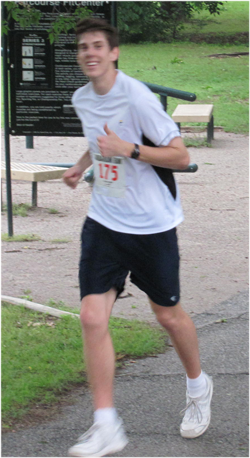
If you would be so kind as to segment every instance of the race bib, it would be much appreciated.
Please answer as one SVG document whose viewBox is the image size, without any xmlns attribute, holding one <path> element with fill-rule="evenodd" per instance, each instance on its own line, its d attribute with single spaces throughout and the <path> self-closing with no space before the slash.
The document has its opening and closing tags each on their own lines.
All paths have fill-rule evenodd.
<svg viewBox="0 0 250 458">
<path fill-rule="evenodd" d="M 94 159 L 94 166 L 95 188 L 96 192 L 105 196 L 110 197 L 114 197 L 125 198 L 125 170 L 124 159 L 120 157 L 116 157 L 104 158 L 99 154 L 95 154 Z"/>
</svg>

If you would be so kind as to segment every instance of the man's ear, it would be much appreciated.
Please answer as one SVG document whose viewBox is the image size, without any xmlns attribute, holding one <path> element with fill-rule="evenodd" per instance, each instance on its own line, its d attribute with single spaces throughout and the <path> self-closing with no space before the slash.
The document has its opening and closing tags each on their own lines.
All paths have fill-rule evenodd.
<svg viewBox="0 0 250 458">
<path fill-rule="evenodd" d="M 120 52 L 118 47 L 114 47 L 111 51 L 111 61 L 115 62 L 117 59 L 118 61 L 119 53 Z"/>
</svg>

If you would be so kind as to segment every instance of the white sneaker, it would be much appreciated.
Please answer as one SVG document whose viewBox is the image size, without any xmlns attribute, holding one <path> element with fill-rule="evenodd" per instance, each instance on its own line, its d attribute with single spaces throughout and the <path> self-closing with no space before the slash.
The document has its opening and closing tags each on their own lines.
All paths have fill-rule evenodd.
<svg viewBox="0 0 250 458">
<path fill-rule="evenodd" d="M 114 453 L 120 451 L 127 445 L 128 441 L 123 426 L 122 420 L 120 418 L 113 424 L 108 424 L 94 423 L 90 429 L 78 439 L 78 443 L 69 449 L 69 455 L 71 456 L 86 457 L 84 456 L 93 457 L 101 457 L 111 453 Z"/>
<path fill-rule="evenodd" d="M 186 393 L 187 403 L 186 407 L 181 413 L 185 412 L 183 420 L 180 427 L 180 433 L 182 437 L 187 438 L 195 438 L 203 434 L 207 429 L 210 423 L 211 415 L 211 410 L 210 408 L 213 391 L 213 383 L 212 378 L 205 374 L 206 379 L 207 383 L 207 389 L 205 394 L 197 398 L 190 397 L 188 393 Z"/>
</svg>

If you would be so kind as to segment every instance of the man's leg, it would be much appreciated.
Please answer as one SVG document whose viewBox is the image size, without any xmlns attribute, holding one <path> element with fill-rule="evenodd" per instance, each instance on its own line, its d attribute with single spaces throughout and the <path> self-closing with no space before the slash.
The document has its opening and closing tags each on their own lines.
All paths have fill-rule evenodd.
<svg viewBox="0 0 250 458">
<path fill-rule="evenodd" d="M 151 306 L 160 324 L 166 329 L 186 371 L 187 377 L 187 404 L 184 410 L 185 414 L 180 427 L 180 432 L 183 438 L 196 438 L 205 432 L 210 424 L 211 414 L 211 408 L 210 408 L 213 390 L 213 384 L 212 380 L 208 375 L 201 371 L 197 336 L 195 327 L 191 319 L 183 310 L 179 302 L 176 306 L 167 307 L 159 306 L 150 300 Z"/>
<path fill-rule="evenodd" d="M 113 289 L 104 294 L 92 295 L 85 296 L 82 301 L 82 305 L 80 315 L 83 332 L 84 348 L 88 379 L 90 384 L 93 395 L 94 409 L 96 410 L 102 408 L 113 407 L 113 384 L 115 365 L 115 358 L 113 346 L 109 332 L 108 327 L 109 320 L 113 305 L 116 298 L 116 291 Z"/>
<path fill-rule="evenodd" d="M 94 418 L 94 425 L 82 436 L 78 439 L 78 443 L 69 450 L 69 456 L 102 456 L 121 451 L 126 445 L 128 441 L 123 428 L 122 420 L 118 417 L 114 408 L 113 399 L 113 386 L 115 367 L 115 355 L 111 339 L 108 328 L 109 319 L 116 296 L 116 290 L 112 289 L 104 294 L 98 294 L 85 296 L 83 300 L 80 315 L 83 332 L 84 348 L 87 370 L 88 379 L 92 390 L 95 413 Z"/>
<path fill-rule="evenodd" d="M 201 374 L 201 370 L 198 345 L 198 341 L 195 327 L 191 319 L 182 308 L 180 302 L 174 306 L 168 307 L 159 306 L 150 300 L 152 309 L 156 315 L 158 321 L 167 331 L 171 339 L 173 345 L 182 362 L 188 377 L 192 379 L 196 378 Z"/>
</svg>

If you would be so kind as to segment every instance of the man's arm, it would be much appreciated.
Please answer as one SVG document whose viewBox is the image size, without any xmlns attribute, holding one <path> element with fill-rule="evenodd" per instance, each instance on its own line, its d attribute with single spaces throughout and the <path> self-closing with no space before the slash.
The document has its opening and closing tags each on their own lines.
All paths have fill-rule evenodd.
<svg viewBox="0 0 250 458">
<path fill-rule="evenodd" d="M 143 145 L 139 145 L 140 155 L 138 159 L 140 161 L 148 163 L 155 166 L 174 169 L 181 169 L 183 170 L 188 167 L 190 160 L 189 154 L 181 138 L 180 137 L 176 137 L 170 141 L 169 145 L 165 146 L 154 147 Z M 118 156 L 127 157 L 131 157 L 131 153 L 134 149 L 134 144 L 132 143 L 121 140 L 114 132 L 110 130 L 106 124 L 104 128 L 107 135 L 98 137 L 98 146 L 103 157 Z"/>
<path fill-rule="evenodd" d="M 76 164 L 65 172 L 63 176 L 63 179 L 65 183 L 66 184 L 73 189 L 75 189 L 83 173 L 87 168 L 91 166 L 92 162 L 92 160 L 89 151 L 86 151 Z"/>
<path fill-rule="evenodd" d="M 190 163 L 190 159 L 188 151 L 180 137 L 176 137 L 171 140 L 168 146 L 151 147 L 144 145 L 140 145 L 139 148 L 140 152 L 139 161 L 145 162 L 150 164 L 156 166 L 173 169 L 186 169 Z M 127 154 L 129 158 L 134 147 L 132 143 L 132 151 L 130 148 L 130 153 Z"/>
</svg>

